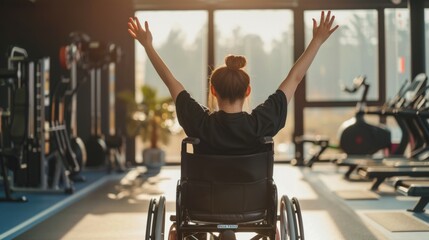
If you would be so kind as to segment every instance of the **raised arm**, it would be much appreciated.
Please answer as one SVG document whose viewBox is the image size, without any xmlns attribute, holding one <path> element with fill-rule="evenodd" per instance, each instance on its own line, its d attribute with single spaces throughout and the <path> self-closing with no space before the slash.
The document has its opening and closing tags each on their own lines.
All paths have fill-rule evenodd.
<svg viewBox="0 0 429 240">
<path fill-rule="evenodd" d="M 177 96 L 184 88 L 183 86 L 173 75 L 154 48 L 152 44 L 152 35 L 150 31 L 149 26 L 147 21 L 145 21 L 145 28 L 143 29 L 138 19 L 136 17 L 132 18 L 129 18 L 128 27 L 128 31 L 131 36 L 132 37 L 140 42 L 145 49 L 147 55 L 158 74 L 169 90 L 172 97 L 175 102 L 177 97 Z"/>
<path fill-rule="evenodd" d="M 314 59 L 318 51 L 321 46 L 338 27 L 338 25 L 332 28 L 335 16 L 331 16 L 331 12 L 329 10 L 326 17 L 324 11 L 322 11 L 319 25 L 317 25 L 316 21 L 317 20 L 313 19 L 313 37 L 308 46 L 300 57 L 295 63 L 289 72 L 287 76 L 279 86 L 279 90 L 282 90 L 285 94 L 289 103 L 292 98 L 297 87 L 303 78 Z"/>
</svg>

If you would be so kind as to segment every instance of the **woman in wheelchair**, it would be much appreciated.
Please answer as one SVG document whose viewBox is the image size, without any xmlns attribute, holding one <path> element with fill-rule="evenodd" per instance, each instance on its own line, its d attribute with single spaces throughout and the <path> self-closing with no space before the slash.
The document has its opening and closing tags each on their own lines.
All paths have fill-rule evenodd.
<svg viewBox="0 0 429 240">
<path fill-rule="evenodd" d="M 152 35 L 147 20 L 143 28 L 137 18 L 130 18 L 128 24 L 128 33 L 142 44 L 152 64 L 169 91 L 176 105 L 176 109 L 179 122 L 187 135 L 197 138 L 199 140 L 186 140 L 182 145 L 182 174 L 181 181 L 178 185 L 178 195 L 196 191 L 191 196 L 200 196 L 206 187 L 210 188 L 212 193 L 218 186 L 201 184 L 199 189 L 197 184 L 190 188 L 186 187 L 186 192 L 180 192 L 184 181 L 189 184 L 189 175 L 185 179 L 183 171 L 187 171 L 188 163 L 184 164 L 184 158 L 191 158 L 195 155 L 200 159 L 206 156 L 214 156 L 215 162 L 219 162 L 218 155 L 236 157 L 243 156 L 254 156 L 261 152 L 272 153 L 272 141 L 264 142 L 259 140 L 266 136 L 275 136 L 285 125 L 287 113 L 287 106 L 321 46 L 339 26 L 333 24 L 335 18 L 329 10 L 326 15 L 322 10 L 319 25 L 313 18 L 313 37 L 306 49 L 290 70 L 275 92 L 268 97 L 266 101 L 255 108 L 249 113 L 243 111 L 243 107 L 246 97 L 251 93 L 250 77 L 243 68 L 247 65 L 245 56 L 228 55 L 225 59 L 225 65 L 215 68 L 210 77 L 210 92 L 217 101 L 217 110 L 212 112 L 206 107 L 195 101 L 171 72 L 152 45 Z M 178 238 L 188 237 L 201 230 L 190 229 L 186 230 L 185 226 L 196 226 L 183 223 L 178 218 L 183 218 L 181 210 L 177 209 L 176 224 Z M 268 194 L 272 194 L 267 199 L 275 198 L 275 206 L 274 213 L 277 211 L 277 193 L 271 189 L 276 187 L 272 182 L 272 155 L 267 157 L 271 160 L 271 166 L 266 167 L 269 187 L 261 187 Z M 226 224 L 223 230 L 228 229 L 227 233 L 242 231 L 249 225 L 245 225 L 240 231 L 234 225 L 228 226 L 231 222 L 224 218 L 220 225 Z M 262 228 L 256 231 L 259 235 L 274 239 L 272 227 L 266 231 Z M 186 142 L 194 144 L 194 155 L 186 155 Z M 229 189 L 233 192 L 238 189 L 224 185 L 218 195 L 225 194 L 225 189 Z M 241 216 L 246 223 L 258 221 L 254 218 L 249 221 L 250 210 L 246 216 Z M 183 205 L 189 205 L 198 204 L 201 200 L 183 201 Z M 249 178 L 257 183 L 253 190 L 259 189 L 261 184 L 258 179 Z M 214 165 L 206 171 L 214 172 Z M 176 207 L 182 210 L 183 206 L 176 203 Z M 213 174 L 213 180 L 217 179 L 219 174 Z M 212 225 L 205 225 L 208 229 L 213 230 Z M 227 159 L 227 164 L 230 168 L 231 159 Z M 230 181 L 240 181 L 232 176 Z M 211 207 L 208 211 L 219 213 Z M 276 215 L 271 214 L 275 222 L 277 219 Z M 203 199 L 204 201 L 215 202 L 210 199 Z M 233 170 L 239 171 L 242 165 Z M 200 167 L 204 167 L 204 164 L 196 164 Z M 203 172 L 200 168 L 196 168 L 198 172 Z M 210 197 L 218 198 L 211 193 Z M 160 197 L 158 205 L 163 201 Z M 190 212 L 187 208 L 182 212 Z M 224 217 L 232 217 L 227 213 Z M 223 232 L 219 229 L 213 232 Z M 186 218 L 193 218 L 188 214 Z M 200 210 L 206 208 L 202 205 Z M 249 197 L 258 195 L 250 194 Z M 207 165 L 210 161 L 204 161 Z M 260 224 L 256 226 L 266 226 Z M 153 239 L 149 235 L 148 239 Z M 221 204 L 217 207 L 222 208 Z"/>
</svg>

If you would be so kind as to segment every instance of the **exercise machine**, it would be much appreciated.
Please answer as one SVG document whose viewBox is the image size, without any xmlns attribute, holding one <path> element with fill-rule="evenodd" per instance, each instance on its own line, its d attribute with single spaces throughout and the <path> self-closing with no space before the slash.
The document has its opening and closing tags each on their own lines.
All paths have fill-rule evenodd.
<svg viewBox="0 0 429 240">
<path fill-rule="evenodd" d="M 11 191 L 38 192 L 62 192 L 71 193 L 73 188 L 68 178 L 68 173 L 65 169 L 56 152 L 51 150 L 49 142 L 49 127 L 45 121 L 46 111 L 50 103 L 49 97 L 50 67 L 50 62 L 49 58 L 44 58 L 30 61 L 25 49 L 17 47 L 13 47 L 9 55 L 8 70 L 16 70 L 16 76 L 9 79 L 17 78 L 8 88 L 8 92 L 13 100 L 12 108 L 10 108 L 10 123 L 4 120 L 2 129 L 4 133 L 2 137 L 2 155 L 7 161 L 6 167 L 10 170 L 12 182 L 8 181 L 8 173 L 5 166 L 2 170 L 6 184 Z M 54 161 L 60 162 L 55 169 L 53 179 L 49 179 L 49 164 Z M 3 126 L 10 126 L 9 130 Z M 7 101 L 8 105 L 12 101 Z"/>
<path fill-rule="evenodd" d="M 375 166 L 380 165 L 384 166 L 409 167 L 412 161 L 416 161 L 412 167 L 424 164 L 420 161 L 428 157 L 424 153 L 428 151 L 427 142 L 429 138 L 429 131 L 423 129 L 428 129 L 427 124 L 423 121 L 419 121 L 420 112 L 422 109 L 416 109 L 417 106 L 422 105 L 421 101 L 421 97 L 425 90 L 424 85 L 427 78 L 425 74 L 419 74 L 411 81 L 406 81 L 396 96 L 390 101 L 388 105 L 384 106 L 380 109 L 369 109 L 365 110 L 365 114 L 374 114 L 386 116 L 393 116 L 400 127 L 403 134 L 399 146 L 395 151 L 400 155 L 394 155 L 378 158 L 360 156 L 356 157 L 349 157 L 342 159 L 338 159 L 335 163 L 339 166 L 346 166 L 350 169 L 344 175 L 346 179 L 351 179 L 351 174 L 355 171 L 358 166 Z M 407 143 L 414 142 L 419 144 L 409 144 L 411 153 L 408 157 L 404 156 L 405 147 L 407 146 Z"/>
<path fill-rule="evenodd" d="M 115 96 L 116 74 L 116 65 L 121 59 L 122 55 L 121 48 L 114 44 L 109 44 L 108 49 L 108 55 L 107 59 L 108 63 L 108 92 L 109 96 L 108 109 L 108 117 L 109 121 L 108 134 L 105 135 L 105 140 L 108 151 L 108 167 L 109 173 L 112 169 L 116 169 L 117 172 L 123 172 L 125 167 L 124 166 L 124 137 L 117 133 L 116 128 L 116 100 Z"/>
<path fill-rule="evenodd" d="M 423 213 L 425 210 L 426 205 L 429 203 L 429 179 L 423 179 L 425 178 L 419 179 L 414 179 L 406 178 L 404 179 L 398 179 L 394 182 L 394 186 L 397 192 L 398 192 L 406 196 L 409 196 L 420 197 L 419 201 L 416 204 L 413 208 L 407 210 L 414 213 Z"/>
<path fill-rule="evenodd" d="M 91 136 L 86 140 L 85 144 L 88 156 L 87 166 L 101 166 L 107 164 L 108 150 L 101 128 L 101 86 L 102 70 L 106 63 L 107 49 L 106 45 L 100 42 L 95 41 L 91 41 L 83 46 L 83 52 L 89 67 L 88 70 L 90 74 L 91 96 L 90 106 L 91 112 Z"/>
<path fill-rule="evenodd" d="M 363 92 L 361 100 L 357 102 L 357 110 L 354 117 L 346 121 L 340 126 L 339 133 L 340 137 L 339 144 L 340 149 L 348 155 L 371 155 L 383 149 L 389 149 L 391 145 L 391 135 L 389 130 L 385 126 L 381 125 L 376 126 L 367 123 L 364 118 L 368 92 L 369 88 L 369 84 L 366 83 L 366 77 L 362 76 L 353 79 L 353 87 L 351 88 L 344 87 L 343 90 L 349 93 L 354 93 L 363 87 Z"/>
<path fill-rule="evenodd" d="M 26 165 L 23 165 L 24 159 L 24 144 L 26 140 L 27 115 L 26 104 L 27 94 L 25 88 L 17 88 L 18 83 L 22 82 L 23 70 L 22 61 L 26 59 L 28 55 L 25 49 L 19 48 L 12 48 L 9 56 L 8 69 L 0 69 L 0 89 L 2 93 L 2 99 L 0 126 L 0 163 L 1 173 L 3 180 L 4 190 L 5 196 L 0 201 L 15 202 L 27 202 L 26 196 L 14 197 L 12 195 L 11 185 L 8 170 L 15 171 L 21 168 L 26 168 Z M 20 60 L 16 65 L 12 64 L 12 60 Z"/>
<path fill-rule="evenodd" d="M 60 64 L 62 68 L 68 72 L 70 82 L 69 87 L 66 93 L 69 97 L 67 102 L 65 98 L 64 107 L 64 119 L 67 130 L 69 134 L 68 138 L 70 138 L 71 151 L 73 151 L 79 164 L 81 171 L 86 164 L 87 156 L 85 145 L 82 139 L 78 136 L 77 119 L 77 94 L 80 84 L 85 81 L 85 77 L 78 82 L 77 72 L 80 61 L 80 44 L 82 41 L 86 41 L 87 36 L 76 33 L 71 33 L 70 38 L 72 42 L 68 45 L 61 47 L 59 53 Z"/>
<path fill-rule="evenodd" d="M 292 165 L 304 165 L 310 167 L 316 162 L 333 162 L 336 160 L 330 160 L 324 161 L 320 159 L 320 155 L 328 148 L 335 148 L 340 150 L 348 156 L 355 155 L 363 156 L 364 155 L 371 155 L 383 149 L 390 149 L 391 145 L 391 135 L 389 130 L 385 126 L 381 124 L 377 126 L 367 123 L 364 118 L 369 87 L 365 76 L 359 76 L 353 79 L 353 84 L 351 88 L 343 87 L 343 91 L 350 93 L 355 93 L 361 89 L 363 89 L 362 97 L 357 103 L 354 117 L 344 122 L 339 128 L 339 145 L 334 147 L 329 144 L 329 140 L 327 137 L 319 136 L 312 137 L 304 136 L 295 137 L 295 144 L 311 143 L 319 147 L 319 150 L 308 159 L 303 159 L 303 153 L 297 153 L 296 159 L 292 161 Z"/>
</svg>

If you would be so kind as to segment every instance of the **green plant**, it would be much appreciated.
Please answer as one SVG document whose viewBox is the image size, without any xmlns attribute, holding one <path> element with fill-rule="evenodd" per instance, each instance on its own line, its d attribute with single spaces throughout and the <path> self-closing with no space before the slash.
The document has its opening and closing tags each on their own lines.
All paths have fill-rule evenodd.
<svg viewBox="0 0 429 240">
<path fill-rule="evenodd" d="M 174 103 L 171 97 L 158 98 L 156 89 L 148 85 L 143 85 L 140 90 L 144 100 L 140 102 L 136 102 L 134 93 L 130 91 L 125 91 L 118 94 L 119 98 L 125 102 L 127 110 L 127 134 L 132 137 L 139 136 L 143 142 L 150 142 L 150 148 L 159 148 L 159 143 L 168 144 L 171 134 L 177 132 L 177 121 Z"/>
</svg>

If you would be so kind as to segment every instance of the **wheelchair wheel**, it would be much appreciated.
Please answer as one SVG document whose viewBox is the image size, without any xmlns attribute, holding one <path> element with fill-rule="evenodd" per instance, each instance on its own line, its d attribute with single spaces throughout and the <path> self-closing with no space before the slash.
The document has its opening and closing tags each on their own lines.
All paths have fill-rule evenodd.
<svg viewBox="0 0 429 240">
<path fill-rule="evenodd" d="M 152 233 L 155 237 L 151 239 L 158 240 L 162 240 L 164 239 L 165 219 L 165 198 L 164 196 L 160 196 L 159 201 L 157 205 L 156 210 L 154 214 L 154 223 L 152 227 Z"/>
<path fill-rule="evenodd" d="M 155 210 L 156 203 L 156 199 L 152 198 L 150 201 L 148 211 L 147 222 L 146 229 L 145 240 L 150 240 L 151 238 L 152 222 L 153 215 Z"/>
<path fill-rule="evenodd" d="M 281 240 L 298 240 L 299 238 L 294 209 L 293 205 L 290 199 L 285 195 L 283 195 L 281 199 L 280 208 L 280 234 Z"/>
<path fill-rule="evenodd" d="M 148 212 L 145 240 L 163 240 L 164 238 L 165 216 L 165 197 L 161 196 L 158 201 L 154 198 L 150 200 Z"/>
<path fill-rule="evenodd" d="M 294 208 L 295 216 L 295 222 L 297 222 L 298 226 L 298 236 L 300 240 L 304 240 L 304 229 L 302 219 L 301 209 L 299 203 L 298 199 L 294 197 L 292 199 L 292 203 Z"/>
</svg>

